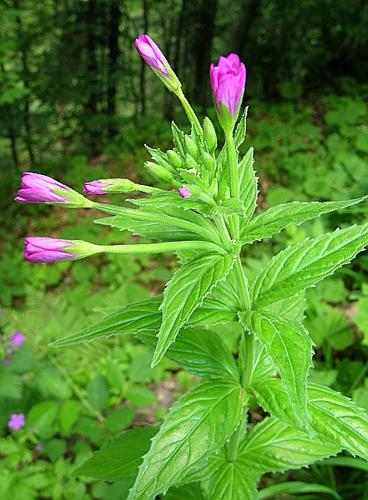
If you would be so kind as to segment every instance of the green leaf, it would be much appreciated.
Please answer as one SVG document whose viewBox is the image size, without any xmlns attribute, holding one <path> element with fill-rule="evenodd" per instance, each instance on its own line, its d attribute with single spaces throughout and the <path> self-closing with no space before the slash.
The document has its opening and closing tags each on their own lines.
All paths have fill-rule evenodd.
<svg viewBox="0 0 368 500">
<path fill-rule="evenodd" d="M 133 408 L 127 408 L 119 408 L 115 410 L 110 414 L 106 417 L 105 426 L 108 430 L 115 432 L 121 431 L 131 425 L 134 419 L 136 413 Z"/>
<path fill-rule="evenodd" d="M 178 488 L 173 488 L 164 496 L 164 500 L 206 500 L 202 493 L 199 483 L 193 483 L 191 484 L 185 485 Z"/>
<path fill-rule="evenodd" d="M 207 240 L 213 242 L 220 243 L 219 238 L 214 227 L 205 217 L 190 210 L 186 210 L 168 205 L 170 206 L 163 206 L 159 209 L 154 206 L 147 207 L 144 209 L 134 209 L 123 207 L 118 207 L 111 209 L 118 214 L 112 217 L 97 219 L 96 223 L 110 226 L 129 231 L 136 235 L 143 236 L 148 238 L 166 241 Z"/>
<path fill-rule="evenodd" d="M 368 223 L 360 226 L 355 226 L 325 234 L 315 239 L 308 239 L 299 244 L 291 246 L 274 257 L 266 268 L 256 279 L 252 289 L 252 294 L 255 307 L 263 307 L 291 296 L 304 289 L 314 285 L 327 276 L 333 274 L 334 271 L 354 258 L 356 254 L 363 250 L 368 243 Z"/>
<path fill-rule="evenodd" d="M 367 198 L 363 197 L 351 200 L 334 202 L 292 202 L 274 206 L 255 217 L 249 224 L 245 226 L 242 232 L 241 239 L 243 244 L 248 244 L 254 241 L 269 238 L 273 235 L 279 232 L 290 224 L 294 224 L 298 225 L 308 220 L 336 210 L 338 210 L 360 203 Z"/>
<path fill-rule="evenodd" d="M 254 427 L 241 444 L 238 454 L 239 461 L 245 469 L 255 470 L 260 473 L 273 472 L 282 472 L 291 469 L 297 469 L 308 465 L 338 453 L 341 448 L 337 445 L 324 443 L 317 440 L 313 437 L 304 432 L 293 427 L 273 417 L 268 417 Z"/>
<path fill-rule="evenodd" d="M 258 192 L 257 185 L 257 179 L 253 168 L 254 160 L 253 155 L 254 151 L 251 147 L 241 161 L 238 167 L 239 173 L 239 197 L 244 205 L 244 216 L 242 220 L 243 225 L 249 221 L 253 214 L 256 206 Z"/>
<path fill-rule="evenodd" d="M 349 399 L 341 394 L 326 387 L 315 384 L 308 384 L 308 409 L 311 419 L 311 427 L 317 435 L 318 439 L 334 443 L 352 454 L 368 460 L 368 412 L 362 409 Z M 290 409 L 289 397 L 277 379 L 272 379 L 252 387 L 256 396 L 264 408 L 276 417 L 297 427 L 300 425 Z"/>
<path fill-rule="evenodd" d="M 280 301 L 271 304 L 264 309 L 270 312 L 276 316 L 280 316 L 284 319 L 295 322 L 303 322 L 305 314 L 306 304 L 305 293 L 306 292 L 302 291 L 297 294 Z"/>
<path fill-rule="evenodd" d="M 290 322 L 267 313 L 250 312 L 248 313 L 240 313 L 248 327 L 264 346 L 267 352 L 280 374 L 282 384 L 289 396 L 290 400 L 290 406 L 301 421 L 306 425 L 308 420 L 307 407 L 306 384 L 309 369 L 312 363 L 312 357 L 313 353 L 312 342 L 307 332 L 301 323 Z"/>
<path fill-rule="evenodd" d="M 243 114 L 236 127 L 234 137 L 234 141 L 237 148 L 239 148 L 243 143 L 246 137 L 246 123 L 248 111 L 248 107 L 247 106 L 244 110 Z"/>
<path fill-rule="evenodd" d="M 84 342 L 88 342 L 100 338 L 120 334 L 136 333 L 145 330 L 151 330 L 158 331 L 161 321 L 161 315 L 159 308 L 161 301 L 161 297 L 153 297 L 124 307 L 120 310 L 107 315 L 97 322 L 85 328 L 77 333 L 62 339 L 56 340 L 49 345 L 55 347 L 64 347 Z"/>
<path fill-rule="evenodd" d="M 141 427 L 124 433 L 109 442 L 100 450 L 94 453 L 93 457 L 88 460 L 75 470 L 73 475 L 82 475 L 108 481 L 114 481 L 122 479 L 133 480 L 137 473 L 139 465 L 141 464 L 143 455 L 148 451 L 151 439 L 157 431 L 157 429 L 148 427 Z"/>
<path fill-rule="evenodd" d="M 234 321 L 237 321 L 237 311 L 228 309 L 222 302 L 213 297 L 207 297 L 200 308 L 196 309 L 190 318 L 188 323 L 191 325 L 206 325 L 206 326 Z"/>
<path fill-rule="evenodd" d="M 179 331 L 182 327 L 189 319 L 194 310 L 201 306 L 204 299 L 218 282 L 225 277 L 231 269 L 233 262 L 233 255 L 228 254 L 224 256 L 217 254 L 202 254 L 183 265 L 175 274 L 165 289 L 163 301 L 161 305 L 162 317 L 162 322 L 160 330 L 158 334 L 158 341 L 152 362 L 152 366 L 156 365 L 162 358 L 168 348 L 174 341 Z"/>
<path fill-rule="evenodd" d="M 229 349 L 220 337 L 214 332 L 203 329 L 186 328 L 188 329 L 181 330 L 174 344 L 171 345 L 166 354 L 168 358 L 170 358 L 191 373 L 203 377 L 230 379 L 235 382 L 239 382 L 239 374 L 236 363 Z M 151 332 L 143 332 L 137 336 L 150 345 L 155 346 L 157 339 Z"/>
<path fill-rule="evenodd" d="M 205 484 L 206 497 L 209 499 L 234 500 L 255 500 L 258 498 L 257 491 L 257 484 L 260 478 L 260 473 L 253 469 L 245 469 L 239 460 L 229 462 L 223 453 L 211 458 L 211 468 L 213 473 Z"/>
<path fill-rule="evenodd" d="M 134 500 L 154 498 L 157 494 L 166 492 L 170 487 L 180 482 L 192 472 L 202 465 L 206 458 L 221 448 L 229 438 L 238 425 L 242 414 L 244 394 L 240 386 L 226 381 L 222 382 L 218 380 L 203 383 L 197 386 L 190 392 L 184 395 L 169 412 L 159 432 L 152 441 L 152 445 L 141 466 L 135 483 L 128 498 Z"/>
</svg>

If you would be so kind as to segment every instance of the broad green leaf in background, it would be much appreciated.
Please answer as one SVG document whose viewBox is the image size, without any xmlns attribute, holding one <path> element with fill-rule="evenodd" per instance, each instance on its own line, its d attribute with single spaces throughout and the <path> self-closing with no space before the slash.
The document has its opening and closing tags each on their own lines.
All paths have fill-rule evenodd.
<svg viewBox="0 0 368 500">
<path fill-rule="evenodd" d="M 254 152 L 253 148 L 250 148 L 239 164 L 238 168 L 239 170 L 239 197 L 244 205 L 244 216 L 242 220 L 243 225 L 247 223 L 252 216 L 256 207 L 258 191 L 257 186 L 257 178 L 253 168 L 254 160 L 253 156 Z"/>
<path fill-rule="evenodd" d="M 114 481 L 122 479 L 132 481 L 137 474 L 139 465 L 141 464 L 143 455 L 148 451 L 150 445 L 150 441 L 157 431 L 157 428 L 147 427 L 140 427 L 124 433 L 107 443 L 88 460 L 75 470 L 74 475 L 82 475 L 109 481 Z"/>
<path fill-rule="evenodd" d="M 231 269 L 234 260 L 233 255 L 228 254 L 224 256 L 217 254 L 202 254 L 183 265 L 175 274 L 165 289 L 163 297 L 163 301 L 160 307 L 162 312 L 162 322 L 160 330 L 158 334 L 158 340 L 152 363 L 153 367 L 161 360 L 169 346 L 173 343 L 180 329 L 189 319 L 194 310 L 200 307 L 205 297 L 210 293 L 213 288 L 220 280 L 224 279 Z"/>
<path fill-rule="evenodd" d="M 336 210 L 342 209 L 363 202 L 367 197 L 363 197 L 352 200 L 333 202 L 292 202 L 274 206 L 256 216 L 249 224 L 244 226 L 241 237 L 243 243 L 248 244 L 254 241 L 270 237 L 279 232 L 290 224 L 294 224 L 298 225 L 308 220 Z"/>
<path fill-rule="evenodd" d="M 266 268 L 256 279 L 252 289 L 252 295 L 255 307 L 263 307 L 291 296 L 300 291 L 315 284 L 354 258 L 356 254 L 363 250 L 368 243 L 368 223 L 360 226 L 354 226 L 323 235 L 314 239 L 307 239 L 299 244 L 291 246 L 274 257 Z"/>
<path fill-rule="evenodd" d="M 175 343 L 171 345 L 166 353 L 167 357 L 174 361 L 191 373 L 203 377 L 230 379 L 235 382 L 239 382 L 239 372 L 235 361 L 230 351 L 219 335 L 206 329 L 185 328 L 181 330 L 176 339 Z M 157 339 L 152 332 L 142 332 L 137 336 L 151 346 L 155 346 Z"/>
<path fill-rule="evenodd" d="M 164 496 L 164 500 L 206 500 L 202 493 L 199 483 L 193 483 L 191 484 L 185 485 L 178 488 L 174 488 L 170 489 L 168 493 Z"/>
<path fill-rule="evenodd" d="M 315 384 L 308 384 L 308 409 L 311 419 L 311 426 L 318 439 L 334 443 L 352 454 L 368 460 L 368 412 L 358 406 L 348 398 L 326 387 Z M 299 423 L 289 408 L 289 397 L 282 388 L 279 380 L 272 379 L 252 387 L 260 403 L 268 412 L 291 425 L 298 427 Z"/>
<path fill-rule="evenodd" d="M 313 353 L 312 342 L 306 330 L 301 323 L 287 321 L 267 313 L 249 312 L 251 313 L 241 313 L 242 319 L 251 331 L 259 340 L 264 346 L 268 354 L 280 374 L 283 386 L 288 393 L 290 400 L 290 406 L 303 423 L 307 425 L 308 418 L 307 411 L 307 406 L 306 383 L 309 369 L 312 364 L 312 357 Z"/>
<path fill-rule="evenodd" d="M 161 322 L 161 315 L 159 308 L 161 301 L 161 297 L 154 297 L 125 306 L 118 311 L 107 315 L 97 322 L 85 328 L 79 332 L 68 337 L 57 340 L 50 344 L 53 347 L 64 347 L 84 342 L 88 342 L 103 337 L 120 334 L 135 333 L 144 330 L 158 330 Z"/>
<path fill-rule="evenodd" d="M 157 494 L 166 492 L 170 487 L 183 481 L 185 477 L 202 465 L 205 460 L 223 446 L 237 427 L 242 415 L 244 393 L 239 385 L 225 381 L 217 380 L 203 383 L 197 386 L 190 392 L 182 396 L 166 417 L 158 433 L 152 441 L 151 447 L 144 460 L 135 483 L 130 493 L 129 500 L 148 500 L 154 498 Z"/>
</svg>

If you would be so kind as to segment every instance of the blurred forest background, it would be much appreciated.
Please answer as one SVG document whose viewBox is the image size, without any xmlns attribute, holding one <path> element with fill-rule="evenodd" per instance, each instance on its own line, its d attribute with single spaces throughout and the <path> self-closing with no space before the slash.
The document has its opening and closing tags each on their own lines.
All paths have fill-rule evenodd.
<svg viewBox="0 0 368 500">
<path fill-rule="evenodd" d="M 86 477 L 73 477 L 72 471 L 115 434 L 132 426 L 159 423 L 171 403 L 197 381 L 167 360 L 151 369 L 151 350 L 125 335 L 71 349 L 51 350 L 47 344 L 90 323 L 103 312 L 160 292 L 175 268 L 175 259 L 164 257 L 97 256 L 82 262 L 63 262 L 51 265 L 32 265 L 22 260 L 22 240 L 25 235 L 54 236 L 107 244 L 128 241 L 129 234 L 116 231 L 107 232 L 92 222 L 97 213 L 12 203 L 23 170 L 48 174 L 80 191 L 84 182 L 106 177 L 126 177 L 153 183 L 142 166 L 149 157 L 142 144 L 171 149 L 170 119 L 188 130 L 185 116 L 175 100 L 134 51 L 134 38 L 145 31 L 158 43 L 182 81 L 184 91 L 200 115 L 208 114 L 216 122 L 209 85 L 209 64 L 223 54 L 236 51 L 246 63 L 248 75 L 244 104 L 249 106 L 247 147 L 255 146 L 255 165 L 260 181 L 260 208 L 295 200 L 347 199 L 368 194 L 368 0 L 0 0 L 0 205 L 3 215 L 0 231 L 0 499 L 123 499 L 129 485 L 124 479 L 112 484 Z M 306 324 L 316 345 L 315 369 L 311 380 L 333 387 L 368 409 L 368 256 L 364 252 L 349 266 L 307 293 Z M 342 457 L 301 471 L 267 477 L 261 487 L 285 481 L 300 481 L 327 486 L 335 499 L 368 499 L 367 464 L 357 459 Z M 295 227 L 249 250 L 244 263 L 251 279 L 274 254 L 285 246 L 343 225 L 367 221 L 368 209 L 366 204 Z M 239 331 L 232 324 L 217 329 L 233 350 Z M 15 433 L 6 425 L 12 413 L 25 414 L 25 426 Z M 9 338 L 14 331 L 22 331 L 26 339 L 23 345 L 9 349 Z M 332 498 L 322 490 L 309 498 Z M 262 419 L 262 413 L 253 412 L 254 421 Z M 164 500 L 181 498 L 169 494 Z"/>
</svg>

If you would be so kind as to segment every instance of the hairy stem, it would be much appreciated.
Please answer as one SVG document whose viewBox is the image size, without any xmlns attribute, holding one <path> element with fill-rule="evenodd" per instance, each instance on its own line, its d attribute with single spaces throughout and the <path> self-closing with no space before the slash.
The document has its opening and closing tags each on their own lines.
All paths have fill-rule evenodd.
<svg viewBox="0 0 368 500">
<path fill-rule="evenodd" d="M 176 94 L 180 101 L 190 122 L 194 127 L 196 131 L 199 135 L 203 135 L 203 132 L 202 127 L 193 109 L 185 96 L 183 92 L 180 87 Z"/>
<path fill-rule="evenodd" d="M 228 164 L 229 169 L 230 189 L 230 193 L 232 198 L 237 199 L 239 198 L 239 192 L 238 169 L 238 164 L 237 153 L 233 136 L 232 132 L 226 133 L 225 139 L 227 148 Z M 231 216 L 230 220 L 234 239 L 237 240 L 239 239 L 239 216 Z"/>
</svg>

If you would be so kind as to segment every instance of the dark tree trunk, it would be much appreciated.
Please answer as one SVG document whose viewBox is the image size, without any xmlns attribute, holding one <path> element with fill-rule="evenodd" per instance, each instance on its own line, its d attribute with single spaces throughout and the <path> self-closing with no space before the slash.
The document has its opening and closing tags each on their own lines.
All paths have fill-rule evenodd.
<svg viewBox="0 0 368 500">
<path fill-rule="evenodd" d="M 23 118 L 25 130 L 25 141 L 31 165 L 35 163 L 35 156 L 33 147 L 32 130 L 30 115 L 30 102 L 29 95 L 31 92 L 31 76 L 28 61 L 27 47 L 28 43 L 24 36 L 22 24 L 20 16 L 18 14 L 16 18 L 18 33 L 17 32 L 22 65 L 23 79 L 24 87 L 30 92 L 24 96 L 24 103 Z M 19 0 L 13 0 L 13 6 L 15 10 L 19 10 L 20 7 Z"/>
<path fill-rule="evenodd" d="M 207 107 L 209 92 L 209 63 L 211 56 L 212 45 L 215 29 L 215 25 L 218 2 L 218 0 L 203 0 L 198 15 L 198 29 L 194 40 L 195 42 L 193 49 L 195 48 L 194 75 L 194 83 L 192 100 L 196 104 L 203 107 Z"/>
<path fill-rule="evenodd" d="M 141 59 L 140 78 L 140 89 L 141 111 L 144 115 L 146 111 L 146 84 L 145 80 L 146 68 L 146 64 L 143 59 Z M 149 11 L 148 0 L 143 0 L 143 31 L 146 35 L 149 30 Z"/>
<path fill-rule="evenodd" d="M 237 19 L 230 37 L 230 50 L 240 55 L 241 59 L 245 56 L 244 52 L 250 29 L 259 13 L 262 2 L 261 0 L 243 0 L 239 9 Z"/>
<path fill-rule="evenodd" d="M 122 14 L 120 7 L 120 0 L 111 0 L 110 6 L 110 10 L 108 34 L 108 54 L 107 89 L 107 113 L 110 119 L 109 124 L 109 130 L 108 132 L 110 137 L 114 136 L 116 132 L 116 128 L 114 121 L 116 110 L 116 96 L 118 73 L 118 59 L 120 54 L 119 45 L 119 28 Z"/>
</svg>

